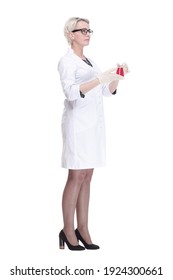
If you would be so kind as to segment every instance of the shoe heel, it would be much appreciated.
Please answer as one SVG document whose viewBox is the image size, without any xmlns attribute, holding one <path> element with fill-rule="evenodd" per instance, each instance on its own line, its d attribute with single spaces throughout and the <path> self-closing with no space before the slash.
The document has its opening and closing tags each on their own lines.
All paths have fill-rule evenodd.
<svg viewBox="0 0 173 280">
<path fill-rule="evenodd" d="M 59 234 L 59 249 L 64 249 L 65 247 L 65 242 L 67 246 L 70 250 L 84 250 L 86 249 L 82 246 L 78 245 L 74 245 L 70 244 L 70 243 L 67 238 L 63 230 L 61 230 L 61 232 Z"/>
<path fill-rule="evenodd" d="M 59 237 L 59 249 L 64 249 L 65 247 L 65 243 L 63 239 Z"/>
</svg>

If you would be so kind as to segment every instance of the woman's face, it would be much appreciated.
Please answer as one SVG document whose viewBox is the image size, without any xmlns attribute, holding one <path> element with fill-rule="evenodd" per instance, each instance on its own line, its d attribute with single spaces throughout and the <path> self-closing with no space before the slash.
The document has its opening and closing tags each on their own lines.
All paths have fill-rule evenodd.
<svg viewBox="0 0 173 280">
<path fill-rule="evenodd" d="M 89 30 L 89 24 L 83 21 L 79 21 L 76 26 L 75 30 L 81 29 L 85 29 L 81 31 L 72 32 L 72 45 L 76 44 L 77 45 L 81 46 L 82 47 L 89 45 L 90 37 L 91 36 L 89 32 L 86 31 Z"/>
</svg>

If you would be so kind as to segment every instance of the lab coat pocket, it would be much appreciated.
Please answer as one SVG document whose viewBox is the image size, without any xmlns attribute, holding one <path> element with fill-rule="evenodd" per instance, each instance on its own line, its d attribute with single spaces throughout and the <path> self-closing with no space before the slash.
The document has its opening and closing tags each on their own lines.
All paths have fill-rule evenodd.
<svg viewBox="0 0 173 280">
<path fill-rule="evenodd" d="M 88 100 L 87 99 L 87 104 L 81 104 L 81 106 L 77 106 L 79 107 L 75 110 L 75 118 L 76 122 L 75 124 L 76 132 L 80 132 L 85 131 L 89 129 L 95 125 L 97 121 L 97 111 L 95 105 L 96 105 L 95 103 Z"/>
</svg>

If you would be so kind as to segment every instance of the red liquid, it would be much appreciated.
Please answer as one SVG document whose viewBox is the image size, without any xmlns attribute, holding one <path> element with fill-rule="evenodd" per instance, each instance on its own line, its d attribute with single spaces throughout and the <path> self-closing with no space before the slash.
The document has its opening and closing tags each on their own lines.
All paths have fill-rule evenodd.
<svg viewBox="0 0 173 280">
<path fill-rule="evenodd" d="M 124 76 L 124 69 L 122 67 L 118 67 L 116 73 L 117 74 L 122 75 L 120 76 Z"/>
</svg>

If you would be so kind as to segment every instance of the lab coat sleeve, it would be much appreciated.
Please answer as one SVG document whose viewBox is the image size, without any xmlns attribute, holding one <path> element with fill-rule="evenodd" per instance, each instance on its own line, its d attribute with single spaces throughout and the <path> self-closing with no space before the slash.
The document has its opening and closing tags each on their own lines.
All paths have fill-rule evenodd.
<svg viewBox="0 0 173 280">
<path fill-rule="evenodd" d="M 66 58 L 63 58 L 59 61 L 58 66 L 58 70 L 60 77 L 62 88 L 65 95 L 68 100 L 71 101 L 81 98 L 80 93 L 79 84 L 76 84 L 75 80 L 76 66 L 74 62 L 70 59 Z"/>
</svg>

